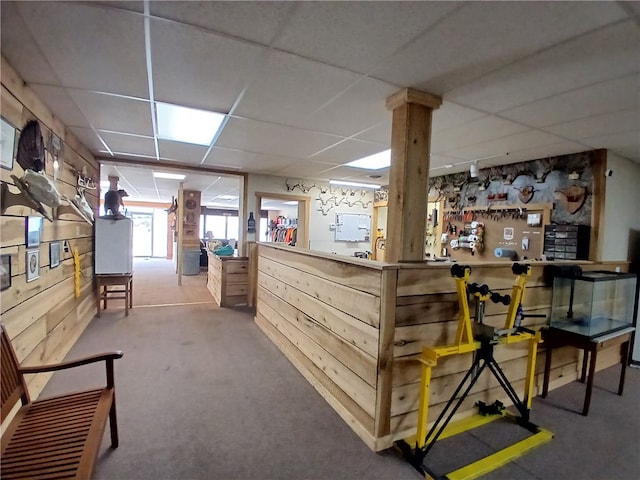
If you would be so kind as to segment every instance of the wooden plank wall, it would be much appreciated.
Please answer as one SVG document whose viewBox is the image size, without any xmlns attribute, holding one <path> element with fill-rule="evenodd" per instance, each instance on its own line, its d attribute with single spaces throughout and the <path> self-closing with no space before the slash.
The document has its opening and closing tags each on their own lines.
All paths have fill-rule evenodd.
<svg viewBox="0 0 640 480">
<path fill-rule="evenodd" d="M 314 257 L 301 252 L 258 244 L 258 258 L 256 323 L 371 449 L 375 449 L 376 411 L 384 401 L 377 399 L 379 330 L 381 306 L 382 271 L 331 259 Z"/>
<path fill-rule="evenodd" d="M 96 300 L 93 285 L 93 256 L 94 246 L 93 227 L 74 215 L 66 214 L 52 223 L 45 220 L 39 251 L 40 271 L 38 279 L 27 283 L 25 272 L 25 217 L 40 215 L 26 207 L 9 207 L 0 218 L 0 252 L 11 255 L 12 271 L 11 287 L 0 293 L 1 320 L 5 325 L 21 362 L 27 365 L 57 362 L 63 359 L 96 312 Z M 49 129 L 60 137 L 64 145 L 62 166 L 56 186 L 62 195 L 72 198 L 76 192 L 76 172 L 86 167 L 88 177 L 99 180 L 99 165 L 87 149 L 67 131 L 64 125 L 54 117 L 45 105 L 21 79 L 3 57 L 2 70 L 1 114 L 10 123 L 20 130 L 28 120 L 38 119 L 46 142 Z M 49 248 L 51 241 L 62 242 L 69 241 L 69 252 L 61 252 L 60 266 L 50 269 Z M 36 399 L 52 374 L 39 374 L 28 377 L 30 393 Z M 76 246 L 80 252 L 81 274 L 80 296 L 76 298 L 74 292 L 74 275 L 73 250 Z M 23 169 L 15 161 L 13 171 L 1 169 L 1 180 L 13 184 L 10 174 L 22 177 Z M 86 199 L 98 210 L 98 190 L 86 192 Z M 51 178 L 53 173 L 52 160 L 48 156 L 45 171 Z"/>
<path fill-rule="evenodd" d="M 458 305 L 454 279 L 450 275 L 449 267 L 429 266 L 430 267 L 401 269 L 398 273 L 392 382 L 390 436 L 378 440 L 378 449 L 389 447 L 393 441 L 415 433 L 420 383 L 420 364 L 415 360 L 424 345 L 449 345 L 454 343 L 457 325 Z M 442 358 L 432 372 L 429 420 L 434 421 L 472 363 L 472 354 Z M 518 393 L 522 395 L 526 373 L 528 342 L 496 347 L 495 356 Z M 542 266 L 534 266 L 527 282 L 523 306 L 525 313 L 550 314 L 552 288 L 545 285 Z M 581 355 L 575 348 L 567 347 L 554 352 L 550 388 L 555 388 L 575 380 Z M 473 266 L 470 281 L 488 285 L 492 290 L 510 294 L 515 277 L 511 272 L 510 263 L 504 266 Z M 469 415 L 478 399 L 490 403 L 498 399 L 509 405 L 509 400 L 492 376 L 487 373 L 482 376 L 460 408 L 459 417 Z M 504 325 L 508 307 L 486 302 L 485 323 L 497 327 Z M 613 349 L 598 356 L 598 370 L 620 362 L 619 350 Z M 544 345 L 540 345 L 537 361 L 535 386 L 540 392 L 545 358 Z M 523 325 L 536 329 L 547 323 L 545 317 L 524 319 Z M 583 265 L 583 270 L 602 269 L 600 265 Z M 613 270 L 615 265 L 608 265 L 606 269 Z M 618 264 L 624 272 L 626 264 Z M 470 306 L 473 314 L 474 302 Z"/>
</svg>

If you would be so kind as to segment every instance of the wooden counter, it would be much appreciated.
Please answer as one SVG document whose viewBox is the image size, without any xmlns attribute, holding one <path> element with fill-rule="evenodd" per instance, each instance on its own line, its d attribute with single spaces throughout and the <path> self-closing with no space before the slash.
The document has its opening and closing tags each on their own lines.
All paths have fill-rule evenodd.
<svg viewBox="0 0 640 480">
<path fill-rule="evenodd" d="M 248 281 L 248 257 L 218 256 L 208 251 L 208 270 L 207 287 L 210 292 L 219 306 L 224 307 L 243 305 L 247 305 Z"/>
<path fill-rule="evenodd" d="M 258 243 L 257 282 L 256 323 L 369 447 L 377 451 L 390 447 L 394 441 L 415 433 L 419 393 L 420 365 L 416 358 L 424 345 L 445 345 L 453 343 L 457 325 L 458 307 L 455 282 L 450 274 L 450 263 L 393 264 L 311 251 L 290 247 Z M 446 357 L 434 368 L 431 385 L 430 420 L 434 420 L 471 364 L 472 354 Z M 515 280 L 509 260 L 472 264 L 471 282 L 487 283 L 494 292 L 509 293 Z M 543 273 L 545 264 L 559 262 L 534 262 L 524 298 L 524 313 L 550 313 L 551 287 L 545 285 Z M 526 374 L 527 344 L 496 346 L 495 356 L 516 390 L 521 394 Z M 550 372 L 552 389 L 576 379 L 580 354 L 568 346 L 555 352 Z M 471 414 L 478 399 L 490 403 L 497 399 L 509 404 L 501 388 L 487 375 L 480 379 L 460 409 L 460 416 Z M 503 326 L 507 309 L 504 305 L 487 303 L 484 323 Z M 583 270 L 627 268 L 626 263 L 570 262 L 581 264 Z M 600 369 L 621 361 L 614 352 L 598 358 Z M 542 346 L 537 368 L 536 385 L 541 387 L 545 358 Z M 523 325 L 537 329 L 547 322 L 544 318 L 525 319 Z"/>
</svg>

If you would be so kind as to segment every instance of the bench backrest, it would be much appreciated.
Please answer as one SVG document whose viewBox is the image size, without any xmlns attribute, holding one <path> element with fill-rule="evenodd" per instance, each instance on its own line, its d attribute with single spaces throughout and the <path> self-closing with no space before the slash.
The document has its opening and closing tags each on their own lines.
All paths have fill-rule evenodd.
<svg viewBox="0 0 640 480">
<path fill-rule="evenodd" d="M 0 323 L 1 337 L 1 356 L 0 360 L 1 372 L 1 386 L 0 390 L 2 403 L 1 408 L 1 421 L 3 421 L 19 400 L 28 401 L 28 393 L 25 385 L 23 376 L 18 372 L 19 363 L 16 355 L 4 326 Z"/>
</svg>

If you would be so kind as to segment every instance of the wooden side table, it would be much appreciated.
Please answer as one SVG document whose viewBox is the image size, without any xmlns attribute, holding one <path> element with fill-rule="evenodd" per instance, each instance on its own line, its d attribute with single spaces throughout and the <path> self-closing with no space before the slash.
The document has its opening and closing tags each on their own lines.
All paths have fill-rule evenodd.
<svg viewBox="0 0 640 480">
<path fill-rule="evenodd" d="M 125 299 L 125 315 L 128 316 L 128 311 L 133 305 L 133 274 L 100 274 L 95 275 L 96 279 L 98 299 L 98 303 L 97 316 L 100 317 L 101 311 L 99 302 L 103 301 L 103 308 L 107 309 L 107 299 Z M 124 287 L 119 289 L 109 289 L 110 286 L 119 286 Z"/>
<path fill-rule="evenodd" d="M 630 343 L 634 328 L 630 327 L 591 338 L 583 335 L 555 328 L 542 328 L 542 335 L 546 349 L 546 355 L 543 388 L 541 395 L 542 399 L 547 396 L 551 364 L 552 349 L 567 346 L 572 346 L 584 350 L 580 382 L 584 383 L 587 378 L 587 383 L 582 415 L 586 416 L 589 411 L 598 352 L 621 344 L 621 357 L 622 363 L 618 391 L 618 395 L 622 395 L 624 387 L 625 375 L 629 357 Z M 587 363 L 589 363 L 589 367 L 587 375 Z"/>
</svg>

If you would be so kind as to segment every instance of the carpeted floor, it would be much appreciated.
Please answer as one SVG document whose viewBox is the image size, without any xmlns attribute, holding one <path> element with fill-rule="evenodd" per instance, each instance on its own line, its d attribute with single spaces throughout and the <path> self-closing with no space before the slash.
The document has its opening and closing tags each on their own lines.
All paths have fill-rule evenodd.
<svg viewBox="0 0 640 480">
<path fill-rule="evenodd" d="M 127 318 L 116 302 L 98 319 L 93 320 L 67 358 L 113 349 L 123 350 L 126 357 L 116 362 L 120 448 L 111 451 L 106 433 L 95 474 L 96 479 L 368 479 L 416 479 L 422 477 L 393 450 L 373 454 L 254 324 L 251 311 L 216 308 L 205 286 L 206 274 L 183 278 L 183 287 L 178 287 L 171 263 L 156 260 L 136 261 L 134 307 Z M 640 370 L 628 369 L 626 390 L 622 397 L 615 395 L 619 366 L 597 374 L 590 414 L 586 418 L 575 412 L 581 408 L 584 386 L 576 382 L 551 392 L 547 400 L 535 399 L 532 420 L 555 433 L 555 438 L 549 443 L 485 477 L 489 479 L 636 479 L 640 468 L 640 402 Z M 504 435 L 499 431 L 474 435 L 471 445 L 450 445 L 433 452 L 433 461 L 445 468 L 462 466 L 455 462 L 485 449 Z M 102 367 L 87 366 L 74 373 L 55 373 L 43 396 L 99 384 L 105 379 Z"/>
</svg>

